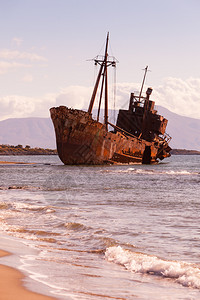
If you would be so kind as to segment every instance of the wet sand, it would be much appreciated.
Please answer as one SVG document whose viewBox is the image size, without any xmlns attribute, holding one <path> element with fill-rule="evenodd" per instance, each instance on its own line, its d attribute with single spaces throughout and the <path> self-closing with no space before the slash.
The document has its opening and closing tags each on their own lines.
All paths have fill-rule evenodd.
<svg viewBox="0 0 200 300">
<path fill-rule="evenodd" d="M 33 164 L 35 163 L 31 163 L 19 162 L 14 162 L 4 161 L 0 161 L 0 164 Z"/>
<path fill-rule="evenodd" d="M 23 286 L 22 281 L 24 277 L 22 273 L 21 273 L 17 270 L 13 268 L 3 265 L 0 264 L 0 300 L 50 300 L 57 299 L 55 298 L 54 298 L 42 295 L 29 291 L 24 287 Z M 1 257 L 5 256 L 10 254 L 9 253 L 2 250 L 0 250 L 0 257 Z"/>
</svg>

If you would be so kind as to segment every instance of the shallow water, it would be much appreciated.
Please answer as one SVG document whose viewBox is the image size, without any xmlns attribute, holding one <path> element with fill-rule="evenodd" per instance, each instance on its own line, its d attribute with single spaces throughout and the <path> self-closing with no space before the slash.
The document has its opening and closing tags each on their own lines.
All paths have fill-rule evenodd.
<svg viewBox="0 0 200 300">
<path fill-rule="evenodd" d="M 60 299 L 200 299 L 200 237 L 199 219 L 200 209 L 200 156 L 191 156 L 173 156 L 157 165 L 129 165 L 107 166 L 63 166 L 57 156 L 41 156 L 1 157 L 1 160 L 27 162 L 27 164 L 5 165 L 0 165 L 1 180 L 0 187 L 0 228 L 2 233 L 37 250 L 30 253 L 23 251 L 19 261 L 18 266 L 37 282 L 41 282 L 50 287 L 51 292 Z"/>
</svg>

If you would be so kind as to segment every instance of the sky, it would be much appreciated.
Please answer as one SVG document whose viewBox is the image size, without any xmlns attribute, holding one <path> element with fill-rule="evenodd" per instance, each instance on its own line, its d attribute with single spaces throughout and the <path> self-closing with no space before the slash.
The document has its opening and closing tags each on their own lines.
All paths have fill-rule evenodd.
<svg viewBox="0 0 200 300">
<path fill-rule="evenodd" d="M 152 100 L 170 110 L 181 115 L 200 119 L 200 40 L 199 36 L 200 28 L 200 0 L 194 0 L 42 0 L 0 0 L 0 24 L 1 28 L 0 37 L 0 120 L 19 117 L 49 117 L 49 107 L 61 105 L 82 109 L 88 107 L 94 83 L 96 71 L 92 59 L 99 54 L 103 53 L 107 31 L 110 35 L 109 55 L 114 55 L 118 60 L 116 78 L 116 108 L 125 108 L 128 104 L 129 94 L 140 89 L 145 67 L 149 66 L 145 88 L 149 86 L 153 88 Z M 110 96 L 113 92 L 114 74 L 109 76 L 110 86 Z M 115 104 L 109 103 L 110 107 Z"/>
</svg>

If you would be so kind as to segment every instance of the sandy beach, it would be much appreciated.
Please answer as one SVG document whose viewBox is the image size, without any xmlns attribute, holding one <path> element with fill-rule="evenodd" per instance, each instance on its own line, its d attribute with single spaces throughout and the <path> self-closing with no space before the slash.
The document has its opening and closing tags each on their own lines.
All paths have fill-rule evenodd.
<svg viewBox="0 0 200 300">
<path fill-rule="evenodd" d="M 23 285 L 22 281 L 24 277 L 22 273 L 21 273 L 17 270 L 13 268 L 3 265 L 0 264 L 0 300 L 49 300 L 53 299 L 55 300 L 55 298 L 50 297 L 38 294 L 27 290 Z M 1 257 L 5 256 L 10 254 L 9 253 L 2 250 L 0 250 L 0 257 Z"/>
<path fill-rule="evenodd" d="M 33 164 L 35 163 L 30 163 L 20 162 L 16 162 L 4 161 L 0 161 L 0 164 Z"/>
</svg>

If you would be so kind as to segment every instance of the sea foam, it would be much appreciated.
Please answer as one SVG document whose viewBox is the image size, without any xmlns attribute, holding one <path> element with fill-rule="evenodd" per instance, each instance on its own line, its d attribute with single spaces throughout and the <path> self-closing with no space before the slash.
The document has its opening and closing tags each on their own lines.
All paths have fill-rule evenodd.
<svg viewBox="0 0 200 300">
<path fill-rule="evenodd" d="M 155 275 L 160 276 L 164 278 L 169 278 L 174 279 L 178 283 L 182 284 L 184 286 L 200 289 L 200 269 L 192 264 L 180 261 L 174 261 L 164 260 L 159 258 L 155 256 L 152 256 L 145 254 L 133 252 L 124 249 L 120 246 L 116 246 L 107 248 L 105 253 L 105 257 L 108 261 L 116 263 L 124 266 L 128 270 L 132 272 L 139 273 L 145 273 L 151 275 Z"/>
</svg>

